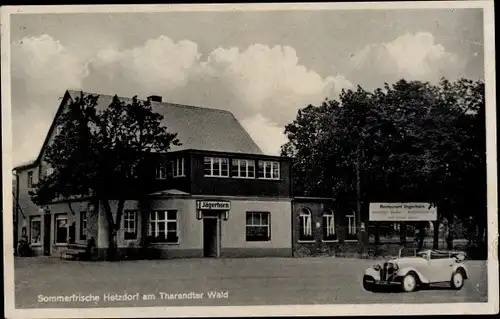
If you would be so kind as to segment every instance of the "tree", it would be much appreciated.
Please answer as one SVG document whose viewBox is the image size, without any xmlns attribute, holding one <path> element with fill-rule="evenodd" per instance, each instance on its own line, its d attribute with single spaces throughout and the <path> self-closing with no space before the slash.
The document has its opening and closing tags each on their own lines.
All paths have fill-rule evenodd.
<svg viewBox="0 0 500 319">
<path fill-rule="evenodd" d="M 169 132 L 162 124 L 163 116 L 153 111 L 149 101 L 139 101 L 135 95 L 129 103 L 122 102 L 116 95 L 109 106 L 102 110 L 98 108 L 98 96 L 82 94 L 71 102 L 57 120 L 57 124 L 61 127 L 61 131 L 48 146 L 44 152 L 44 160 L 54 169 L 52 174 L 41 178 L 30 195 L 36 204 L 43 205 L 62 197 L 70 201 L 82 196 L 92 196 L 103 206 L 108 226 L 108 237 L 109 241 L 107 259 L 116 260 L 116 235 L 120 227 L 124 204 L 127 199 L 138 198 L 144 195 L 138 182 L 141 177 L 138 173 L 145 167 L 151 154 L 165 154 L 172 145 L 180 145 L 177 134 Z M 114 218 L 110 201 L 117 199 L 116 218 Z"/>
<path fill-rule="evenodd" d="M 346 198 L 352 201 L 356 194 L 354 183 L 358 172 L 361 180 L 361 202 L 365 204 L 372 201 L 426 201 L 438 206 L 439 215 L 453 221 L 453 214 L 465 219 L 466 211 L 475 206 L 479 221 L 485 220 L 486 212 L 485 138 L 484 85 L 481 81 L 475 82 L 461 79 L 452 83 L 444 79 L 436 86 L 425 82 L 401 80 L 394 84 L 368 92 L 359 87 L 355 90 L 343 91 L 337 100 L 326 100 L 319 106 L 309 106 L 299 111 L 296 119 L 284 129 L 289 140 L 282 148 L 282 155 L 296 157 L 293 181 L 296 192 L 320 196 L 332 196 L 340 200 Z M 437 227 L 435 227 L 434 245 L 437 246 Z"/>
</svg>

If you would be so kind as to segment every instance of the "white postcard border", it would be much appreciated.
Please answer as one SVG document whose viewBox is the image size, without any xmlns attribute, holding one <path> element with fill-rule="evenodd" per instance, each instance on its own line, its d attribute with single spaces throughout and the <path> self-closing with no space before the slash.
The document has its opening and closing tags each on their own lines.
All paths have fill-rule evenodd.
<svg viewBox="0 0 500 319">
<path fill-rule="evenodd" d="M 497 182 L 496 129 L 496 104 L 494 30 L 494 18 L 493 1 L 418 1 L 420 2 L 338 3 L 241 4 L 193 5 L 155 5 L 57 6 L 36 6 L 2 7 L 1 12 L 2 112 L 2 143 L 3 197 L 4 225 L 12 225 L 12 214 L 5 212 L 10 212 L 13 204 L 11 174 L 12 168 L 12 144 L 10 74 L 10 14 L 55 13 L 85 13 L 96 12 L 117 13 L 121 12 L 222 11 L 243 10 L 247 11 L 276 10 L 328 10 L 397 9 L 484 8 L 484 42 L 487 132 L 488 208 L 488 303 L 395 304 L 306 305 L 267 306 L 189 307 L 146 307 L 54 309 L 15 309 L 14 300 L 13 233 L 12 227 L 4 227 L 4 299 L 7 318 L 63 318 L 146 317 L 182 317 L 275 316 L 329 316 L 338 315 L 349 316 L 362 315 L 465 314 L 484 314 L 499 313 L 498 263 Z"/>
</svg>

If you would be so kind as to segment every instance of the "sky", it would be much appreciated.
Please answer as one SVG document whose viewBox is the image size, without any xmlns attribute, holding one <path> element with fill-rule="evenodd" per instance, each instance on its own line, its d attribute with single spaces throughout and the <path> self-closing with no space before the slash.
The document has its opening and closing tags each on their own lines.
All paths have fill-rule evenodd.
<svg viewBox="0 0 500 319">
<path fill-rule="evenodd" d="M 341 90 L 360 86 L 369 91 L 400 79 L 435 82 L 444 76 L 451 80 L 464 77 L 474 80 L 484 79 L 483 20 L 481 9 L 413 9 L 409 10 L 340 10 L 192 12 L 21 14 L 11 14 L 11 88 L 13 140 L 13 165 L 36 159 L 64 92 L 68 89 L 130 97 L 136 95 L 143 99 L 153 94 L 162 96 L 164 101 L 229 110 L 234 114 L 265 153 L 278 154 L 281 145 L 286 142 L 284 127 L 296 117 L 298 110 L 310 104 L 317 105 L 326 98 L 335 99 Z"/>
</svg>

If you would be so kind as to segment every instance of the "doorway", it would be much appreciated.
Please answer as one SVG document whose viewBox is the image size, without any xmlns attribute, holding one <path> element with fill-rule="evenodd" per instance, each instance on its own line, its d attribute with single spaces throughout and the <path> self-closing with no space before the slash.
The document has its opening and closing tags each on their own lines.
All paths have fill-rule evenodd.
<svg viewBox="0 0 500 319">
<path fill-rule="evenodd" d="M 203 220 L 203 237 L 204 257 L 210 257 L 215 258 L 219 257 L 219 242 L 220 244 L 219 235 L 219 219 L 216 217 L 204 217 Z"/>
<path fill-rule="evenodd" d="M 51 214 L 45 214 L 44 217 L 44 221 L 43 242 L 43 254 L 46 256 L 50 256 L 50 247 L 51 227 L 52 227 L 51 222 L 52 221 Z"/>
</svg>

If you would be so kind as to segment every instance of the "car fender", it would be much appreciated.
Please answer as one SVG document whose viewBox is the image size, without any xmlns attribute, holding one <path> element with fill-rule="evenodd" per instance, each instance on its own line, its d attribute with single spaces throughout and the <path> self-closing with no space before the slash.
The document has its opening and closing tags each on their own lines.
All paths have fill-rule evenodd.
<svg viewBox="0 0 500 319">
<path fill-rule="evenodd" d="M 465 278 L 463 279 L 469 279 L 468 270 L 465 264 L 463 263 L 458 263 L 453 266 L 453 269 L 452 273 L 453 273 L 459 269 L 459 268 L 463 269 L 464 273 L 465 273 L 464 276 Z"/>
<path fill-rule="evenodd" d="M 416 273 L 421 283 L 429 283 L 429 281 L 423 274 L 413 267 L 406 267 L 399 270 L 398 269 L 397 277 L 403 277 L 407 275 L 408 273 L 412 272 Z"/>
<path fill-rule="evenodd" d="M 366 269 L 364 273 L 365 276 L 369 276 L 374 278 L 375 280 L 379 280 L 380 278 L 380 272 L 376 270 L 372 267 Z"/>
</svg>

